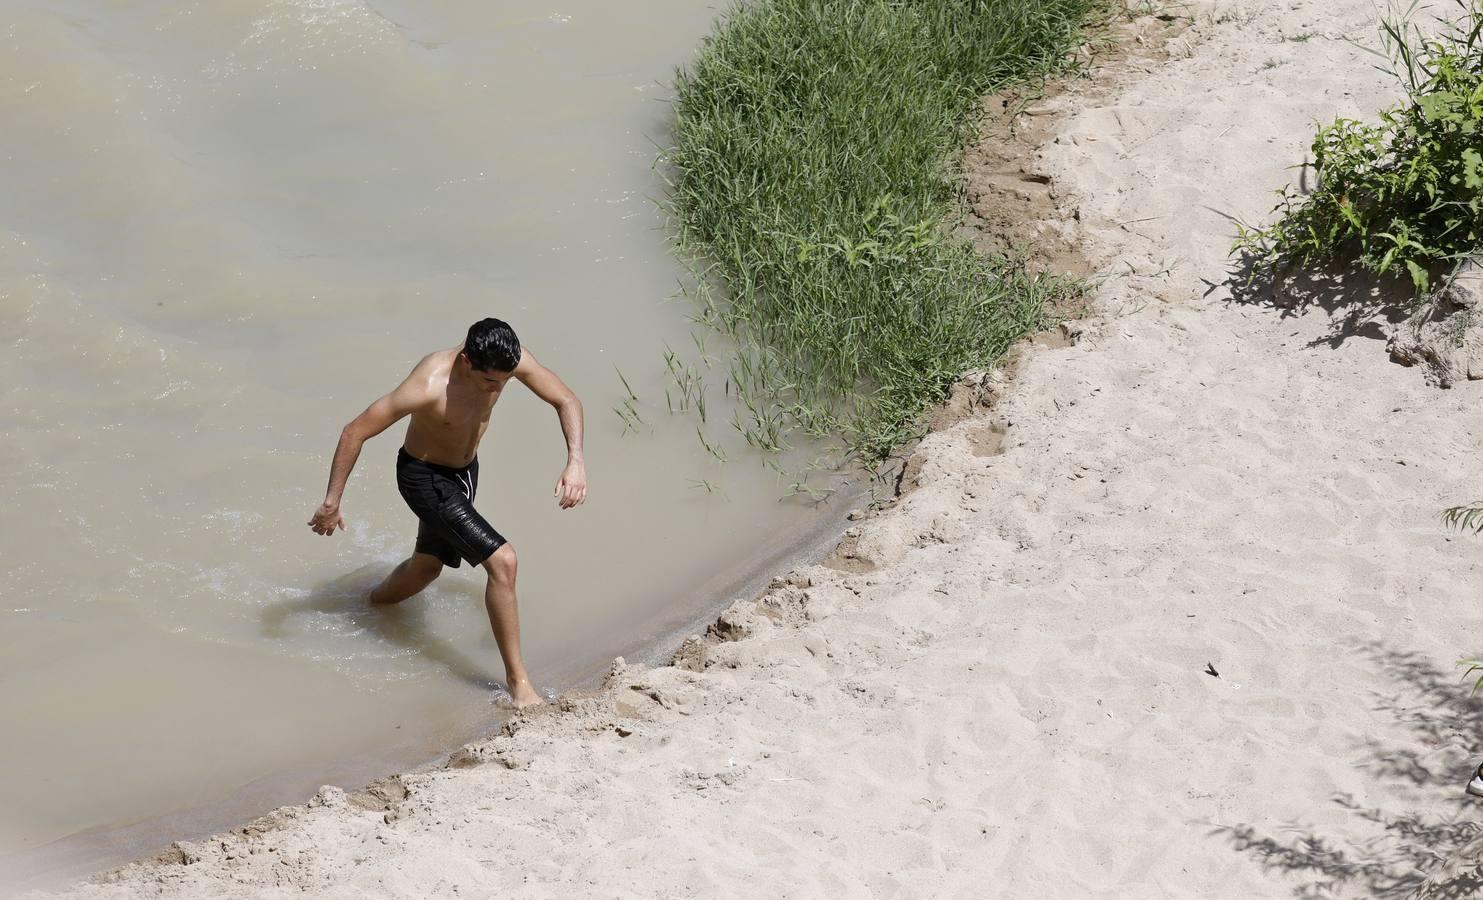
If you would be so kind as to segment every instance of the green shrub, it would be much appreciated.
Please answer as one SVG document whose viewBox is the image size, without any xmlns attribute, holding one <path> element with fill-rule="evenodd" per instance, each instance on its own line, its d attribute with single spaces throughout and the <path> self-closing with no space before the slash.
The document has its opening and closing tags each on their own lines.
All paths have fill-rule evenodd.
<svg viewBox="0 0 1483 900">
<path fill-rule="evenodd" d="M 703 265 L 694 290 L 701 322 L 727 336 L 734 352 L 717 380 L 740 400 L 733 424 L 759 449 L 779 449 L 793 432 L 841 437 L 852 455 L 874 464 L 919 430 L 922 411 L 943 399 L 961 372 L 991 364 L 1014 340 L 1041 325 L 1046 300 L 1075 290 L 1067 280 L 1030 276 L 1017 263 L 983 257 L 945 227 L 962 189 L 948 161 L 971 133 L 969 114 L 981 95 L 1013 79 L 1046 72 L 1067 59 L 1096 0 L 758 0 L 733 8 L 703 45 L 689 70 L 678 74 L 674 145 L 663 157 L 673 176 L 670 203 L 682 253 Z M 685 407 L 704 391 L 691 366 L 670 361 Z"/>
<path fill-rule="evenodd" d="M 1403 103 L 1382 113 L 1377 125 L 1341 118 L 1319 131 L 1312 145 L 1318 187 L 1306 197 L 1286 188 L 1276 211 L 1282 215 L 1267 229 L 1242 228 L 1236 248 L 1253 256 L 1259 269 L 1287 263 L 1305 265 L 1332 260 L 1357 264 L 1374 274 L 1408 276 L 1419 293 L 1428 289 L 1435 274 L 1483 247 L 1483 38 L 1483 10 L 1475 0 L 1459 0 L 1462 16 L 1445 23 L 1439 37 L 1425 38 L 1406 15 L 1383 24 L 1386 48 L 1408 96 Z"/>
</svg>

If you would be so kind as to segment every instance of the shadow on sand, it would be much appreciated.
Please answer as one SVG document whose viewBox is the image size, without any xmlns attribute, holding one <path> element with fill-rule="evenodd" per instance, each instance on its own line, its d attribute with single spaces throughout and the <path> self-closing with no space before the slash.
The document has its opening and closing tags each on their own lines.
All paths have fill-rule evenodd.
<svg viewBox="0 0 1483 900">
<path fill-rule="evenodd" d="M 1264 307 L 1278 312 L 1283 318 L 1296 317 L 1320 309 L 1329 315 L 1332 326 L 1329 332 L 1310 342 L 1309 347 L 1325 346 L 1336 349 L 1352 337 L 1385 341 L 1388 336 L 1386 327 L 1404 320 L 1416 308 L 1414 290 L 1409 280 L 1392 277 L 1377 278 L 1369 273 L 1333 265 L 1314 269 L 1292 266 L 1269 267 L 1246 253 L 1232 260 L 1224 282 L 1206 281 L 1206 297 L 1222 290 L 1229 292 L 1231 302 L 1242 305 Z"/>
<path fill-rule="evenodd" d="M 1374 781 L 1409 784 L 1412 796 L 1403 809 L 1372 807 L 1346 794 L 1335 795 L 1332 804 L 1375 825 L 1370 838 L 1360 841 L 1325 835 L 1320 828 L 1289 822 L 1266 831 L 1250 825 L 1216 828 L 1214 834 L 1226 838 L 1237 851 L 1255 857 L 1265 869 L 1284 872 L 1293 880 L 1295 896 L 1311 898 L 1341 896 L 1400 898 L 1410 896 L 1433 870 L 1481 835 L 1479 802 L 1463 793 L 1483 730 L 1483 705 L 1459 679 L 1459 671 L 1442 670 L 1418 654 L 1372 645 L 1360 649 L 1394 685 L 1393 691 L 1375 694 L 1375 709 L 1403 724 L 1411 735 L 1405 746 L 1393 747 L 1372 739 L 1366 749 L 1364 769 Z M 1472 866 L 1428 885 L 1426 898 L 1473 897 L 1483 884 Z"/>
<path fill-rule="evenodd" d="M 473 686 L 488 690 L 505 691 L 504 682 L 491 676 L 486 669 L 450 643 L 433 636 L 425 624 L 426 601 L 418 596 L 391 606 L 372 605 L 366 597 L 390 569 L 380 564 L 370 564 L 348 574 L 320 584 L 305 597 L 276 602 L 263 609 L 260 619 L 263 636 L 277 640 L 292 638 L 297 633 L 292 623 L 293 617 L 310 614 L 324 614 L 348 622 L 357 628 L 376 635 L 393 645 L 411 650 L 419 656 L 440 664 L 458 678 Z"/>
</svg>

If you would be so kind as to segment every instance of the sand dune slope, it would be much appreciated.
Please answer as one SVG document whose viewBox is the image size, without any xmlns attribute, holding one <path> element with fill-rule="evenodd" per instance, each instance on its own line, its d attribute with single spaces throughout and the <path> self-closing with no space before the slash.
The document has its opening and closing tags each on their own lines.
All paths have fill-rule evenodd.
<svg viewBox="0 0 1483 900">
<path fill-rule="evenodd" d="M 1371 112 L 1389 99 L 1389 84 L 1345 38 L 1375 33 L 1370 2 L 1334 0 L 1200 8 L 1174 59 L 1095 108 L 1076 109 L 1039 160 L 1065 206 L 1080 208 L 1080 238 L 1107 278 L 1085 336 L 1072 347 L 1032 350 L 996 410 L 928 437 L 918 486 L 891 509 L 860 523 L 856 552 L 879 567 L 863 574 L 805 567 L 723 616 L 723 641 L 687 655 L 691 668 L 616 669 L 607 689 L 457 755 L 455 768 L 406 776 L 374 797 L 327 790 L 308 807 L 277 812 L 277 827 L 186 844 L 179 863 L 134 866 L 67 896 L 429 896 L 1156 897 L 1403 896 L 1479 829 L 1461 788 L 1483 736 L 1483 710 L 1457 682 L 1456 658 L 1483 649 L 1483 539 L 1446 533 L 1439 509 L 1483 493 L 1478 385 L 1440 392 L 1386 359 L 1376 323 L 1347 309 L 1283 309 L 1229 288 L 1230 215 L 1259 220 L 1306 150 L 1314 119 Z M 1002 453 L 986 455 L 985 428 L 1007 425 Z"/>
</svg>

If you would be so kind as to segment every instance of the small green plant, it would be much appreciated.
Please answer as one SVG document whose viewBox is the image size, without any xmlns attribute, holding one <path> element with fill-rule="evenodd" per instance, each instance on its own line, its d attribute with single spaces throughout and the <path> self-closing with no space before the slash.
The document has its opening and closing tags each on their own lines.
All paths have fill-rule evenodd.
<svg viewBox="0 0 1483 900">
<path fill-rule="evenodd" d="M 1413 22 L 1416 4 L 1382 23 L 1383 51 L 1378 51 L 1402 82 L 1408 96 L 1399 106 L 1382 112 L 1376 124 L 1341 118 L 1319 130 L 1312 145 L 1317 186 L 1310 195 L 1283 188 L 1276 223 L 1264 229 L 1240 225 L 1234 252 L 1246 253 L 1253 261 L 1253 274 L 1285 264 L 1308 265 L 1333 260 L 1356 264 L 1375 274 L 1408 277 L 1418 294 L 1428 290 L 1436 274 L 1483 247 L 1483 9 L 1478 0 L 1456 0 L 1463 13 L 1456 19 L 1443 21 L 1438 35 L 1429 38 Z"/>
<path fill-rule="evenodd" d="M 620 369 L 614 368 L 626 392 L 626 397 L 619 406 L 614 407 L 614 411 L 622 421 L 624 426 L 623 434 L 627 434 L 630 430 L 637 431 L 639 426 L 645 424 L 640 416 L 637 407 L 638 398 Z"/>
<path fill-rule="evenodd" d="M 689 486 L 693 489 L 702 490 L 706 493 L 712 495 L 719 495 L 725 498 L 725 492 L 715 483 L 707 479 L 690 479 Z"/>
<path fill-rule="evenodd" d="M 1479 672 L 1473 686 L 1471 693 L 1476 694 L 1483 686 L 1483 660 L 1471 659 L 1463 659 L 1458 661 L 1457 666 L 1468 666 L 1462 677 L 1463 681 Z"/>
<path fill-rule="evenodd" d="M 1471 531 L 1475 533 L 1483 533 L 1483 501 L 1477 501 L 1470 505 L 1452 507 L 1443 511 L 1442 518 L 1445 525 L 1450 528 L 1455 528 L 1460 531 Z"/>
<path fill-rule="evenodd" d="M 826 500 L 837 491 L 833 488 L 818 488 L 807 484 L 807 475 L 793 482 L 788 488 L 784 496 L 778 499 L 783 500 L 791 497 L 800 496 L 805 497 L 814 504 Z"/>
<path fill-rule="evenodd" d="M 696 433 L 701 444 L 706 451 L 710 455 L 718 461 L 723 463 L 727 461 L 727 456 L 723 448 L 718 444 L 708 440 L 701 428 L 697 428 Z"/>
</svg>

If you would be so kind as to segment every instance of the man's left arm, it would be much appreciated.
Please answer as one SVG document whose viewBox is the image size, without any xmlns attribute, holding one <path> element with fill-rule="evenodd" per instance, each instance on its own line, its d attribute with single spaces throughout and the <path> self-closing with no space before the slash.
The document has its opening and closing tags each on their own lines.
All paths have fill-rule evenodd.
<svg viewBox="0 0 1483 900">
<path fill-rule="evenodd" d="M 567 463 L 557 483 L 555 493 L 561 508 L 567 509 L 577 506 L 585 500 L 586 490 L 585 463 L 583 453 L 583 409 L 579 400 L 557 375 L 540 364 L 528 350 L 522 350 L 522 357 L 513 374 L 539 397 L 556 409 L 567 446 L 568 456 Z"/>
</svg>

